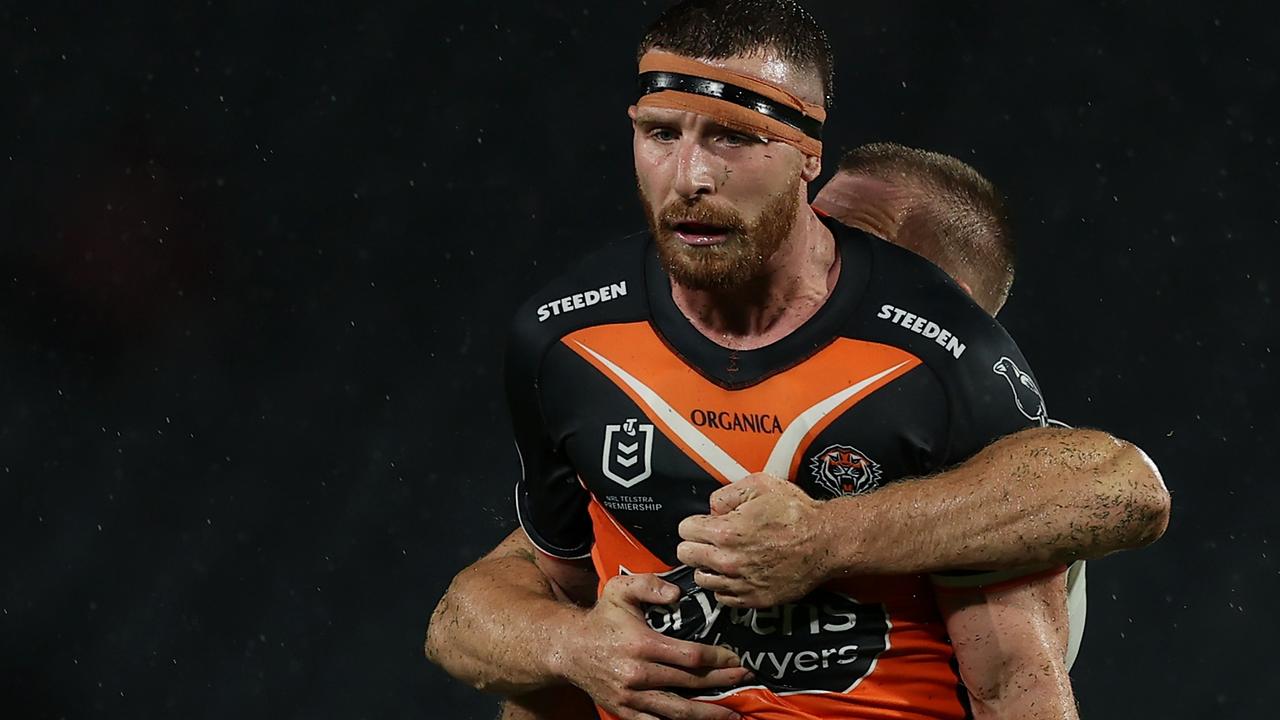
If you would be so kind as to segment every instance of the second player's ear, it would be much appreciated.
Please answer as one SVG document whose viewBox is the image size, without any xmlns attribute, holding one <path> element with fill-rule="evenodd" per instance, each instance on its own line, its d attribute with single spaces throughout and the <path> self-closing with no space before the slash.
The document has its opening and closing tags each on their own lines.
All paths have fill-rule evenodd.
<svg viewBox="0 0 1280 720">
<path fill-rule="evenodd" d="M 802 169 L 802 178 L 806 183 L 815 181 L 820 175 L 822 170 L 821 160 L 820 156 L 806 155 Z"/>
</svg>

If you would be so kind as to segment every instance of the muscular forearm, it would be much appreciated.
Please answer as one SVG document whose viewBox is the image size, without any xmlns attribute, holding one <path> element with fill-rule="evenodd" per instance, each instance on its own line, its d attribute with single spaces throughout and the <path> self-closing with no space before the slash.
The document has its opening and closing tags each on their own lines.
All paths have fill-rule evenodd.
<svg viewBox="0 0 1280 720">
<path fill-rule="evenodd" d="M 968 616 L 966 620 L 948 613 L 948 632 L 952 633 L 958 664 L 968 692 L 975 720 L 1078 720 L 1075 700 L 1064 658 L 1068 637 L 1064 582 L 1060 576 L 976 600 L 959 612 Z"/>
<path fill-rule="evenodd" d="M 514 554 L 483 559 L 458 575 L 434 612 L 429 626 L 426 647 L 428 657 L 454 676 L 480 689 L 512 695 L 528 692 L 564 682 L 559 673 L 560 655 L 575 624 L 585 610 L 557 596 L 556 589 L 530 557 Z"/>
<path fill-rule="evenodd" d="M 1047 661 L 1036 667 L 1019 667 L 1010 674 L 1007 686 L 985 698 L 978 697 L 971 691 L 970 704 L 975 720 L 1077 720 L 1078 716 L 1068 674 L 1064 666 L 1059 663 Z"/>
<path fill-rule="evenodd" d="M 1066 577 L 1059 573 L 1039 576 L 1010 587 L 959 591 L 941 590 L 935 595 L 954 649 L 956 662 L 970 699 L 975 720 L 1076 720 L 1075 702 L 1064 658 L 1069 640 Z"/>
<path fill-rule="evenodd" d="M 592 702 L 617 717 L 671 717 L 722 720 L 735 716 L 729 710 L 682 698 L 668 691 L 672 688 L 705 689 L 731 687 L 744 681 L 749 674 L 735 654 L 721 647 L 665 637 L 646 624 L 644 607 L 677 601 L 679 588 L 650 573 L 612 577 L 596 591 L 599 580 L 590 562 L 558 560 L 537 552 L 522 531 L 516 531 L 489 555 L 459 574 L 432 616 L 427 638 L 427 656 L 452 674 L 478 688 L 518 697 L 507 706 L 504 717 L 519 718 L 555 717 L 559 720 L 592 717 Z"/>
<path fill-rule="evenodd" d="M 953 569 L 1000 569 L 1066 562 L 1151 543 L 1163 533 L 1168 519 L 1168 494 L 1153 464 L 1138 448 L 1099 431 L 1046 428 L 1024 431 L 1002 439 L 958 467 L 931 477 L 897 483 L 871 494 L 826 502 L 823 521 L 833 542 L 828 559 L 832 577 L 844 574 L 903 574 Z M 841 542 L 842 536 L 860 537 L 857 542 Z M 858 526 L 872 531 L 848 533 Z"/>
</svg>

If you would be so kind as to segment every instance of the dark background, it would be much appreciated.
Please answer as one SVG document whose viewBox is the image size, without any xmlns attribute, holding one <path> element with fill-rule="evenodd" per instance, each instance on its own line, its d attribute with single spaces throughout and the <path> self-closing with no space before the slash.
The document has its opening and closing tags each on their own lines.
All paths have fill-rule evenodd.
<svg viewBox="0 0 1280 720">
<path fill-rule="evenodd" d="M 397 3 L 388 7 L 215 2 L 129 7 L 67 2 L 0 8 L 0 46 L 4 52 L 0 287 L 0 716 L 28 718 L 489 718 L 496 702 L 445 677 L 420 652 L 427 616 L 454 573 L 510 530 L 515 474 L 498 379 L 503 332 L 516 303 L 601 239 L 638 228 L 625 107 L 633 97 L 633 46 L 657 3 Z M 837 106 L 828 130 L 828 167 L 842 148 L 884 138 L 953 153 L 983 169 L 1009 196 L 1023 249 L 1013 298 L 1002 317 L 1035 368 L 1055 416 L 1134 439 L 1158 460 L 1174 498 L 1173 525 L 1157 546 L 1091 564 L 1089 630 L 1074 677 L 1085 717 L 1239 718 L 1269 716 L 1277 630 L 1277 436 L 1278 130 L 1276 17 L 1207 3 L 984 3 L 809 2 L 838 48 Z"/>
</svg>

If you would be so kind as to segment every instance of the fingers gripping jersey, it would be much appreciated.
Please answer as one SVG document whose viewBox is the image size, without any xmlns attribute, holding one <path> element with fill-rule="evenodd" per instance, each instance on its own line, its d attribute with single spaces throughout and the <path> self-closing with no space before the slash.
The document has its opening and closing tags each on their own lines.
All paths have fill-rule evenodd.
<svg viewBox="0 0 1280 720">
<path fill-rule="evenodd" d="M 687 516 L 707 513 L 710 493 L 760 470 L 795 482 L 817 499 L 871 492 L 897 479 L 928 474 L 967 458 L 999 436 L 1044 423 L 1043 401 L 1025 360 L 1005 332 L 937 268 L 908 251 L 830 222 L 843 265 L 829 299 L 809 321 L 782 340 L 759 350 L 731 352 L 698 333 L 674 305 L 669 282 L 647 238 L 633 237 L 594 255 L 530 300 L 517 314 L 506 359 L 506 384 L 523 473 L 516 490 L 519 521 L 540 550 L 560 558 L 591 557 L 603 583 L 620 573 L 662 573 L 684 590 L 678 604 L 649 611 L 649 625 L 670 636 L 733 647 L 758 677 L 753 684 L 703 697 L 756 718 L 961 718 L 968 715 L 943 623 L 926 577 L 859 578 L 829 585 L 792 604 L 753 612 L 723 607 L 692 582 L 692 573 L 676 560 L 677 526 Z"/>
</svg>

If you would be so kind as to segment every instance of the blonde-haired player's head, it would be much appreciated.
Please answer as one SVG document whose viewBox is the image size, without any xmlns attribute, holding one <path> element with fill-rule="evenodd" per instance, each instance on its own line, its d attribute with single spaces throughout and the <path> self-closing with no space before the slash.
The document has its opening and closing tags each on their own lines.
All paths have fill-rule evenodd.
<svg viewBox="0 0 1280 720">
<path fill-rule="evenodd" d="M 942 268 L 970 293 L 979 305 L 995 316 L 1008 297 L 1014 274 L 1014 247 L 1003 200 L 993 184 L 968 164 L 948 155 L 885 142 L 865 145 L 848 152 L 841 160 L 839 172 L 819 191 L 813 206 L 844 224 L 856 227 L 918 253 Z"/>
</svg>

